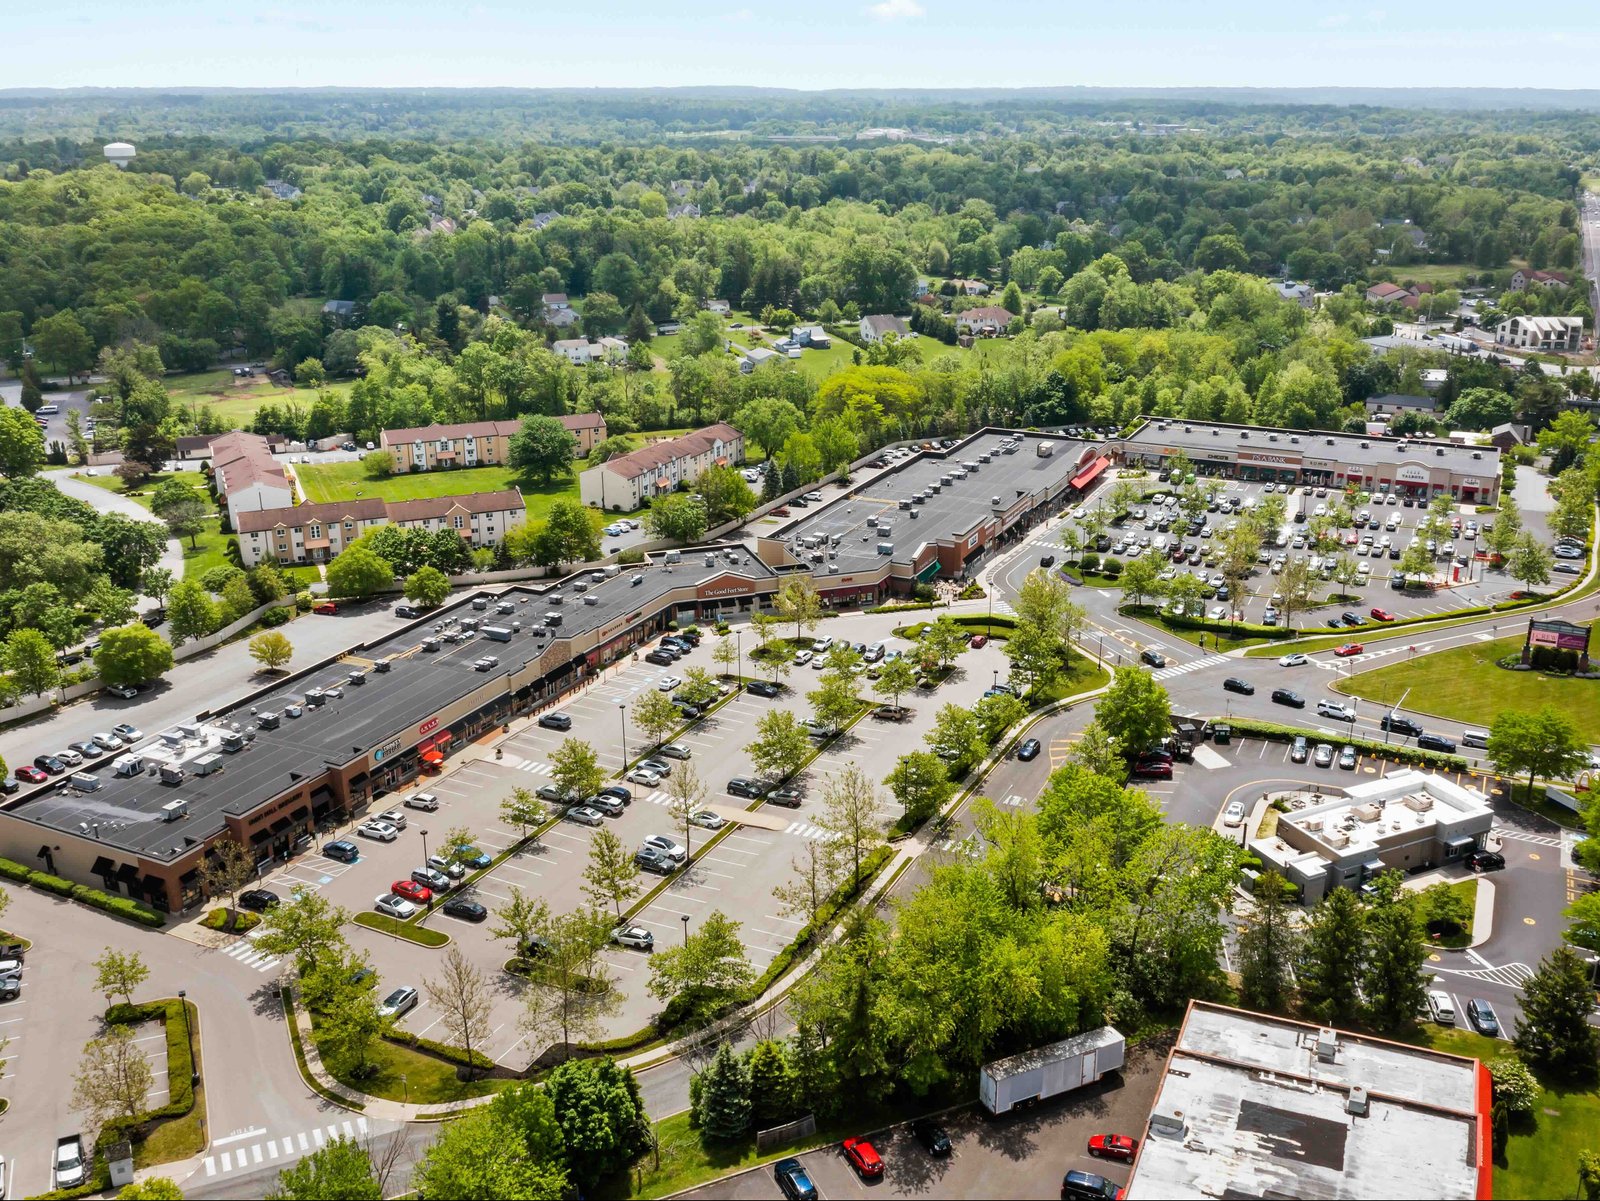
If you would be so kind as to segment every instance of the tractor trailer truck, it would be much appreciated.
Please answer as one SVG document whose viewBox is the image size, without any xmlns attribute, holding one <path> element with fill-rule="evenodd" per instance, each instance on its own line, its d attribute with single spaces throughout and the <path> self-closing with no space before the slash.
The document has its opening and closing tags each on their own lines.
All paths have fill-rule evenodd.
<svg viewBox="0 0 1600 1201">
<path fill-rule="evenodd" d="M 985 1065 L 980 1070 L 979 1087 L 981 1104 L 991 1115 L 1000 1115 L 1099 1081 L 1106 1074 L 1122 1067 L 1125 1059 L 1125 1039 L 1118 1031 L 1108 1026 Z"/>
</svg>

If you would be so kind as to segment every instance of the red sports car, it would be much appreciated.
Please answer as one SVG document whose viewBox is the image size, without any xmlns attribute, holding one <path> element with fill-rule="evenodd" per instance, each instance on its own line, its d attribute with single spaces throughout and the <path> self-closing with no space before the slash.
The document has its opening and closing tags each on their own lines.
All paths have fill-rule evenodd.
<svg viewBox="0 0 1600 1201">
<path fill-rule="evenodd" d="M 1333 655 L 1337 657 L 1349 657 L 1359 655 L 1364 652 L 1364 645 L 1360 643 L 1349 643 L 1340 646 L 1334 649 Z"/>
<path fill-rule="evenodd" d="M 48 777 L 46 773 L 39 768 L 29 765 L 16 767 L 14 774 L 16 778 L 21 781 L 31 783 L 42 783 L 47 781 Z"/>
<path fill-rule="evenodd" d="M 972 636 L 969 644 L 972 649 L 979 649 L 986 645 L 988 640 L 987 636 L 983 634 L 976 634 Z"/>
<path fill-rule="evenodd" d="M 842 1150 L 847 1160 L 862 1178 L 874 1178 L 881 1177 L 883 1173 L 883 1162 L 875 1148 L 869 1141 L 863 1138 L 852 1138 L 842 1141 Z"/>
<path fill-rule="evenodd" d="M 1133 1161 L 1138 1145 L 1137 1140 L 1129 1136 L 1117 1134 L 1103 1134 L 1092 1136 L 1088 1142 L 1088 1151 L 1090 1155 L 1128 1162 Z"/>
<path fill-rule="evenodd" d="M 431 901 L 433 894 L 429 888 L 411 880 L 395 881 L 391 886 L 391 891 L 401 897 L 416 904 L 426 904 Z"/>
<path fill-rule="evenodd" d="M 1381 622 L 1391 622 L 1396 620 L 1395 615 L 1391 612 L 1381 608 L 1375 607 L 1370 610 L 1370 616 L 1375 620 Z"/>
</svg>

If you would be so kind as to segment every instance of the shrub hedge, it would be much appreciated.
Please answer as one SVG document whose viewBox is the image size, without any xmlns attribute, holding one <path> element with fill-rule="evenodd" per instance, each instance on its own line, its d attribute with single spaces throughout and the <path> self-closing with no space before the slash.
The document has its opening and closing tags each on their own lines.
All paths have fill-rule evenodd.
<svg viewBox="0 0 1600 1201">
<path fill-rule="evenodd" d="M 1296 636 L 1294 631 L 1280 626 L 1269 626 L 1255 623 L 1216 621 L 1210 619 L 1167 614 L 1153 605 L 1125 605 L 1118 609 L 1123 615 L 1153 619 L 1177 628 L 1191 629 L 1230 638 L 1256 637 L 1281 640 Z"/>
<path fill-rule="evenodd" d="M 187 1004 L 176 997 L 134 1005 L 115 1004 L 105 1012 L 105 1021 L 112 1025 L 133 1025 L 150 1021 L 163 1021 L 166 1039 L 169 1095 L 168 1104 L 123 1122 L 123 1128 L 132 1128 L 152 1121 L 186 1115 L 193 1109 L 195 1100 L 192 1082 L 193 1067 L 181 1004 Z M 198 1026 L 198 1011 L 191 1006 L 191 1021 Z"/>
<path fill-rule="evenodd" d="M 382 1036 L 388 1041 L 429 1054 L 455 1064 L 481 1071 L 493 1070 L 496 1066 L 493 1060 L 474 1050 L 470 1059 L 462 1048 L 428 1039 L 409 1031 L 395 1029 Z"/>
<path fill-rule="evenodd" d="M 112 915 L 153 927 L 164 926 L 166 919 L 165 915 L 133 899 L 106 893 L 47 873 L 36 871 L 10 860 L 0 859 L 0 876 L 99 909 Z"/>
</svg>

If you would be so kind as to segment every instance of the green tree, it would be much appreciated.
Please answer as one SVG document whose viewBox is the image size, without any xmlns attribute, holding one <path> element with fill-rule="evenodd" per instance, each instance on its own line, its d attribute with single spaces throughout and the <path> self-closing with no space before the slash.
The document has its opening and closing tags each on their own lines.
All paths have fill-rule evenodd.
<svg viewBox="0 0 1600 1201">
<path fill-rule="evenodd" d="M 1109 733 L 1097 717 L 1091 720 L 1084 728 L 1079 738 L 1068 750 L 1066 756 L 1067 761 L 1105 778 L 1120 784 L 1126 781 L 1129 769 L 1128 761 L 1121 743 Z"/>
<path fill-rule="evenodd" d="M 938 755 L 925 751 L 914 751 L 902 756 L 883 782 L 903 808 L 904 820 L 909 825 L 918 824 L 936 814 L 953 793 L 956 786 L 949 780 L 946 764 Z"/>
<path fill-rule="evenodd" d="M 469 1111 L 444 1123 L 416 1166 L 410 1186 L 418 1196 L 499 1201 L 557 1201 L 571 1195 L 571 1186 L 561 1162 L 564 1137 L 554 1122 L 553 1113 L 546 1113 L 530 1127 L 523 1113 L 502 1107 L 505 1092 L 488 1105 Z M 530 1109 L 540 1102 L 531 1100 L 518 1102 L 518 1109 Z"/>
<path fill-rule="evenodd" d="M 317 1044 L 320 1053 L 331 1070 L 347 1078 L 359 1080 L 370 1077 L 376 1069 L 371 1053 L 376 1041 L 393 1027 L 393 1020 L 381 1014 L 378 989 L 370 986 L 370 968 L 363 957 L 341 955 L 319 963 L 302 977 L 302 988 L 308 1007 L 314 1007 L 318 1014 Z"/>
<path fill-rule="evenodd" d="M 1297 974 L 1302 1002 L 1319 1019 L 1345 1025 L 1359 1017 L 1360 1005 L 1358 988 L 1365 960 L 1367 943 L 1366 912 L 1356 894 L 1348 888 L 1332 888 L 1317 904 L 1311 913 L 1302 942 Z"/>
<path fill-rule="evenodd" d="M 631 1071 L 608 1058 L 595 1061 L 562 1063 L 550 1073 L 545 1086 L 565 1140 L 566 1158 L 572 1175 L 591 1190 L 599 1179 L 623 1170 L 649 1145 L 650 1131 L 639 1089 Z"/>
<path fill-rule="evenodd" d="M 1589 981 L 1588 965 L 1570 949 L 1561 946 L 1544 958 L 1531 978 L 1522 985 L 1521 1011 L 1515 1020 L 1514 1046 L 1532 1070 L 1585 1086 L 1594 1082 L 1600 1062 L 1600 1033 L 1587 1021 L 1594 1004 L 1594 990 Z"/>
<path fill-rule="evenodd" d="M 684 721 L 683 713 L 672 701 L 668 694 L 653 689 L 641 693 L 634 702 L 632 716 L 635 727 L 644 735 L 647 745 L 654 746 L 663 743 Z"/>
<path fill-rule="evenodd" d="M 499 924 L 489 927 L 490 938 L 509 943 L 514 956 L 522 957 L 526 955 L 532 938 L 537 935 L 551 922 L 549 903 L 535 896 L 529 896 L 512 884 L 508 901 L 494 910 L 493 915 Z"/>
<path fill-rule="evenodd" d="M 1540 1092 L 1538 1081 L 1530 1069 L 1519 1059 L 1512 1055 L 1500 1055 L 1486 1064 L 1491 1074 L 1494 1104 L 1505 1107 L 1507 1113 L 1513 1115 L 1524 1115 L 1532 1113 Z"/>
<path fill-rule="evenodd" d="M 1367 953 L 1361 976 L 1361 990 L 1366 1002 L 1366 1019 L 1379 1030 L 1389 1034 L 1409 1028 L 1426 1001 L 1427 979 L 1422 969 L 1429 952 L 1413 900 L 1403 890 L 1400 872 L 1383 872 L 1373 880 L 1375 894 L 1369 903 L 1366 921 Z"/>
<path fill-rule="evenodd" d="M 13 480 L 34 476 L 46 462 L 44 433 L 32 417 L 21 407 L 0 406 L 0 473 Z"/>
<path fill-rule="evenodd" d="M 449 597 L 451 586 L 449 579 L 444 573 L 431 566 L 424 565 L 407 577 L 404 583 L 404 594 L 406 598 L 426 608 L 435 608 L 443 604 Z"/>
<path fill-rule="evenodd" d="M 202 585 L 196 580 L 183 580 L 174 586 L 168 608 L 170 631 L 175 646 L 186 641 L 205 637 L 217 630 L 222 623 L 219 607 Z"/>
<path fill-rule="evenodd" d="M 881 666 L 879 677 L 873 684 L 874 690 L 881 696 L 887 698 L 894 707 L 898 708 L 903 694 L 915 687 L 917 680 L 917 672 L 908 659 L 902 657 Z"/>
<path fill-rule="evenodd" d="M 620 921 L 623 906 L 641 891 L 640 870 L 634 858 L 618 836 L 606 829 L 595 830 L 590 844 L 588 862 L 582 874 L 584 882 L 583 890 L 597 908 L 609 903 L 613 905 L 616 917 Z"/>
<path fill-rule="evenodd" d="M 391 586 L 396 574 L 391 563 L 375 554 L 364 546 L 355 545 L 346 549 L 332 560 L 326 570 L 329 595 L 338 598 L 365 598 Z"/>
<path fill-rule="evenodd" d="M 655 538 L 670 539 L 685 543 L 696 542 L 703 538 L 708 527 L 707 511 L 704 503 L 685 493 L 672 493 L 654 499 L 644 521 L 647 531 Z"/>
<path fill-rule="evenodd" d="M 694 1113 L 696 1124 L 707 1139 L 720 1142 L 731 1142 L 742 1138 L 749 1129 L 752 1113 L 749 1073 L 729 1041 L 722 1041 L 711 1062 L 699 1078 Z"/>
<path fill-rule="evenodd" d="M 286 666 L 292 658 L 293 646 L 284 634 L 277 631 L 267 631 L 250 639 L 248 649 L 251 657 L 259 663 L 268 671 L 276 671 Z"/>
<path fill-rule="evenodd" d="M 327 1143 L 280 1172 L 276 1184 L 266 1195 L 268 1201 L 380 1201 L 384 1195 L 368 1152 L 352 1139 L 341 1137 Z"/>
<path fill-rule="evenodd" d="M 760 774 L 786 781 L 799 771 L 811 754 L 812 748 L 810 737 L 792 711 L 785 709 L 769 709 L 756 723 L 756 738 L 744 748 L 753 765 Z"/>
<path fill-rule="evenodd" d="M 349 951 L 341 930 L 352 916 L 343 907 L 335 905 L 319 892 L 297 887 L 287 901 L 264 912 L 255 939 L 256 948 L 269 955 L 293 958 L 302 976 L 330 958 L 338 958 Z"/>
<path fill-rule="evenodd" d="M 1515 710 L 1503 710 L 1491 725 L 1485 753 L 1500 773 L 1513 776 L 1526 773 L 1530 796 L 1536 778 L 1566 779 L 1588 763 L 1588 748 L 1574 722 L 1555 706 L 1547 705 L 1532 713 Z"/>
<path fill-rule="evenodd" d="M 519 839 L 525 840 L 549 819 L 545 805 L 532 790 L 522 787 L 516 787 L 502 800 L 499 811 L 499 819 L 505 824 L 517 830 Z"/>
<path fill-rule="evenodd" d="M 381 480 L 389 478 L 393 472 L 393 459 L 388 451 L 376 450 L 363 455 L 361 460 L 364 477 L 370 480 Z"/>
<path fill-rule="evenodd" d="M 733 520 L 741 519 L 756 507 L 757 498 L 738 471 L 730 466 L 714 466 L 703 471 L 694 481 L 694 491 L 702 496 L 710 527 L 716 527 Z"/>
<path fill-rule="evenodd" d="M 921 641 L 925 650 L 942 669 L 949 669 L 959 655 L 965 652 L 969 645 L 968 632 L 948 615 L 942 615 L 924 630 Z"/>
<path fill-rule="evenodd" d="M 566 738 L 551 755 L 552 780 L 567 795 L 583 798 L 594 795 L 603 784 L 606 774 L 599 766 L 596 753 L 588 741 L 576 738 Z"/>
<path fill-rule="evenodd" d="M 541 565 L 559 567 L 568 562 L 582 562 L 597 559 L 600 553 L 598 532 L 587 511 L 578 501 L 558 500 L 551 505 L 543 524 L 534 535 L 535 561 Z"/>
<path fill-rule="evenodd" d="M 1130 754 L 1142 750 L 1170 734 L 1172 728 L 1170 700 L 1167 691 L 1145 671 L 1131 666 L 1116 669 L 1110 687 L 1095 707 L 1095 718 L 1108 735 Z"/>
<path fill-rule="evenodd" d="M 494 1001 L 490 991 L 488 978 L 456 947 L 450 947 L 445 955 L 441 974 L 435 979 L 425 980 L 424 985 L 429 1001 L 454 1045 L 465 1052 L 467 1080 L 475 1078 L 480 1048 L 490 1037 Z"/>
<path fill-rule="evenodd" d="M 973 707 L 973 711 L 978 720 L 980 731 L 987 747 L 1000 745 L 1006 732 L 1025 718 L 1028 712 L 1028 706 L 1016 697 L 1006 693 L 981 698 Z"/>
<path fill-rule="evenodd" d="M 925 742 L 937 756 L 948 763 L 966 765 L 981 759 L 987 746 L 980 721 L 972 710 L 952 703 L 942 706 L 936 714 L 933 727 L 925 734 Z"/>
<path fill-rule="evenodd" d="M 158 678 L 173 666 L 172 648 L 152 630 L 141 623 L 101 631 L 99 646 L 94 655 L 95 666 L 104 684 L 133 685 Z"/>
<path fill-rule="evenodd" d="M 164 609 L 167 601 L 176 583 L 173 573 L 167 569 L 148 565 L 139 574 L 139 586 L 142 594 L 156 601 L 158 607 Z M 156 551 L 158 557 L 160 548 L 158 543 Z"/>
<path fill-rule="evenodd" d="M 517 471 L 537 476 L 542 483 L 570 474 L 577 449 L 577 438 L 555 417 L 531 415 L 523 419 L 521 429 L 509 440 L 508 464 Z"/>
<path fill-rule="evenodd" d="M 742 665 L 740 661 L 740 647 L 729 635 L 722 635 L 713 648 L 712 655 L 720 670 L 720 675 L 725 678 L 739 675 Z"/>
<path fill-rule="evenodd" d="M 602 912 L 582 909 L 556 916 L 549 913 L 543 901 L 533 929 L 536 953 L 520 1026 L 540 1044 L 555 1042 L 562 1053 L 577 1040 L 592 1039 L 601 1032 L 606 1018 L 620 1007 L 622 996 L 613 988 L 615 980 L 601 954 L 609 946 L 611 919 Z M 519 943 L 519 953 L 526 953 L 527 942 Z"/>
<path fill-rule="evenodd" d="M 71 1109 L 84 1115 L 89 1125 L 100 1128 L 115 1120 L 130 1119 L 145 1111 L 154 1074 L 132 1026 L 119 1024 L 108 1027 L 104 1035 L 90 1040 L 85 1044 L 71 1099 Z"/>
<path fill-rule="evenodd" d="M 1246 1006 L 1270 1012 L 1284 1012 L 1293 994 L 1292 973 L 1298 950 L 1298 934 L 1291 921 L 1288 900 L 1289 889 L 1282 876 L 1271 870 L 1257 877 L 1250 910 L 1238 946 L 1238 968 L 1241 978 L 1241 999 Z"/>
<path fill-rule="evenodd" d="M 72 383 L 78 374 L 86 373 L 93 363 L 95 350 L 93 339 L 70 308 L 50 316 L 41 318 L 34 323 L 31 339 L 36 354 L 58 371 L 65 371 Z"/>
<path fill-rule="evenodd" d="M 658 950 L 650 957 L 651 978 L 646 986 L 653 997 L 688 1015 L 710 1013 L 726 1002 L 740 997 L 754 981 L 755 974 L 739 936 L 742 923 L 731 920 L 719 910 L 712 910 L 680 945 Z"/>
<path fill-rule="evenodd" d="M 14 630 L 7 638 L 0 656 L 0 662 L 12 677 L 12 682 L 19 691 L 39 696 L 55 688 L 60 683 L 60 671 L 54 647 L 42 632 L 33 628 L 24 627 Z"/>
<path fill-rule="evenodd" d="M 776 397 L 766 396 L 753 399 L 733 414 L 733 423 L 745 436 L 747 440 L 757 447 L 769 458 L 782 447 L 788 438 L 806 424 L 804 415 L 789 401 Z"/>
<path fill-rule="evenodd" d="M 773 1039 L 763 1039 L 750 1049 L 745 1058 L 745 1068 L 748 1075 L 751 1118 L 758 1130 L 789 1120 L 797 1112 L 800 1083 L 787 1043 Z"/>
<path fill-rule="evenodd" d="M 811 577 L 802 574 L 790 577 L 775 595 L 773 603 L 779 617 L 786 622 L 792 622 L 795 627 L 794 637 L 797 641 L 803 634 L 814 629 L 821 619 L 821 601 Z"/>
<path fill-rule="evenodd" d="M 860 709 L 860 701 L 856 693 L 854 677 L 843 673 L 829 670 L 824 672 L 817 688 L 807 693 L 806 698 L 811 707 L 815 720 L 828 730 L 840 730 L 857 715 Z"/>
<path fill-rule="evenodd" d="M 107 577 L 100 577 L 95 582 L 89 593 L 83 600 L 83 606 L 97 614 L 103 625 L 110 626 L 122 625 L 132 620 L 136 614 L 136 598 L 132 591 L 118 587 Z"/>
<path fill-rule="evenodd" d="M 1509 575 L 1529 588 L 1549 583 L 1553 561 L 1552 552 L 1530 531 L 1524 531 L 1513 544 L 1506 558 L 1506 569 Z"/>
<path fill-rule="evenodd" d="M 822 797 L 823 811 L 816 823 L 828 832 L 832 851 L 851 866 L 851 883 L 860 883 L 862 861 L 883 843 L 883 833 L 878 820 L 879 794 L 873 781 L 858 765 L 851 763 L 830 778 L 824 788 Z"/>
<path fill-rule="evenodd" d="M 132 994 L 149 979 L 150 971 L 137 951 L 122 952 L 107 946 L 102 955 L 91 964 L 97 973 L 95 988 L 109 999 L 114 996 L 122 997 L 124 1004 L 132 1006 Z"/>
<path fill-rule="evenodd" d="M 152 1176 L 125 1186 L 116 1195 L 118 1201 L 184 1201 L 184 1194 L 175 1181 L 168 1177 Z"/>
<path fill-rule="evenodd" d="M 1473 915 L 1473 903 L 1468 896 L 1456 890 L 1450 883 L 1441 881 L 1417 893 L 1414 900 L 1420 917 L 1430 934 L 1437 933 L 1447 937 L 1459 934 L 1469 928 Z"/>
<path fill-rule="evenodd" d="M 1165 566 L 1162 556 L 1157 552 L 1151 551 L 1134 558 L 1127 563 L 1118 582 L 1130 605 L 1143 605 L 1147 599 L 1157 598 L 1162 594 L 1164 582 L 1159 578 Z"/>
</svg>

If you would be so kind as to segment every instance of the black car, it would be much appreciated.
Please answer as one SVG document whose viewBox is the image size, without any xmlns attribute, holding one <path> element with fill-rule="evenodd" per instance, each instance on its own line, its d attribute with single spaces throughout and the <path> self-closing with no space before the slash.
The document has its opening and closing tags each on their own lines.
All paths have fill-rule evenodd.
<svg viewBox="0 0 1600 1201">
<path fill-rule="evenodd" d="M 1100 1175 L 1084 1171 L 1072 1170 L 1064 1174 L 1060 1195 L 1063 1201 L 1103 1201 L 1119 1196 L 1120 1191 L 1117 1185 Z"/>
<path fill-rule="evenodd" d="M 1472 852 L 1467 856 L 1466 861 L 1468 867 L 1476 871 L 1483 871 L 1502 870 L 1505 866 L 1505 859 L 1502 853 L 1479 849 Z"/>
<path fill-rule="evenodd" d="M 1043 568 L 1048 568 L 1054 565 L 1055 559 L 1055 555 L 1045 555 L 1040 557 L 1039 565 Z"/>
<path fill-rule="evenodd" d="M 1041 744 L 1039 740 L 1034 738 L 1028 738 L 1019 745 L 1016 754 L 1018 759 L 1022 761 L 1030 761 L 1037 757 L 1041 750 Z"/>
<path fill-rule="evenodd" d="M 660 666 L 670 666 L 676 661 L 674 656 L 659 650 L 652 650 L 644 656 L 645 662 Z"/>
<path fill-rule="evenodd" d="M 746 777 L 733 777 L 727 785 L 727 792 L 732 795 L 752 799 L 761 799 L 765 794 L 765 788 L 759 780 Z"/>
<path fill-rule="evenodd" d="M 480 922 L 486 919 L 488 912 L 485 906 L 475 901 L 462 897 L 455 897 L 446 902 L 442 907 L 444 913 L 448 916 L 471 922 Z"/>
<path fill-rule="evenodd" d="M 674 696 L 671 703 L 687 717 L 692 720 L 699 719 L 704 712 L 701 707 L 689 701 Z"/>
<path fill-rule="evenodd" d="M 746 691 L 751 694 L 770 699 L 779 695 L 779 689 L 777 685 L 768 681 L 756 680 L 746 685 Z"/>
<path fill-rule="evenodd" d="M 258 912 L 264 912 L 280 905 L 282 900 L 273 892 L 263 889 L 251 889 L 240 894 L 238 900 L 239 907 L 243 909 Z"/>
<path fill-rule="evenodd" d="M 928 1119 L 921 1119 L 913 1122 L 911 1129 L 914 1136 L 933 1157 L 947 1157 L 953 1152 L 951 1142 L 945 1129 Z"/>
<path fill-rule="evenodd" d="M 1364 620 L 1360 615 L 1353 612 L 1348 611 L 1341 614 L 1341 620 L 1345 626 L 1350 627 L 1360 626 L 1364 624 Z"/>
<path fill-rule="evenodd" d="M 1304 698 L 1292 690 L 1280 688 L 1274 690 L 1270 698 L 1275 703 L 1297 708 L 1305 708 L 1306 702 Z"/>
<path fill-rule="evenodd" d="M 343 840 L 337 840 L 324 845 L 322 849 L 323 856 L 347 863 L 355 863 L 359 857 L 359 849 L 354 843 Z"/>
<path fill-rule="evenodd" d="M 39 755 L 33 761 L 33 766 L 52 775 L 60 775 L 66 771 L 66 763 L 52 755 Z"/>
<path fill-rule="evenodd" d="M 699 646 L 702 640 L 701 634 L 696 630 L 685 630 L 671 636 L 676 641 L 682 642 L 691 647 L 695 647 Z"/>
<path fill-rule="evenodd" d="M 632 793 L 626 788 L 620 785 L 608 785 L 599 789 L 597 795 L 604 797 L 611 797 L 625 804 L 630 804 L 633 798 Z"/>
<path fill-rule="evenodd" d="M 1256 690 L 1252 683 L 1235 677 L 1228 677 L 1223 682 L 1223 690 L 1244 695 L 1254 695 Z"/>
<path fill-rule="evenodd" d="M 572 727 L 572 720 L 569 715 L 562 712 L 551 712 L 540 716 L 537 724 L 541 727 L 561 731 L 569 731 Z"/>
<path fill-rule="evenodd" d="M 1386 712 L 1380 719 L 1380 729 L 1414 737 L 1422 735 L 1424 731 L 1421 725 L 1410 718 Z"/>
<path fill-rule="evenodd" d="M 1448 754 L 1456 754 L 1458 743 L 1441 735 L 1430 733 L 1422 733 L 1416 736 L 1416 744 L 1417 748 Z"/>
<path fill-rule="evenodd" d="M 1499 1037 L 1501 1030 L 1497 1015 L 1491 1004 L 1486 1000 L 1479 998 L 1471 998 L 1465 1010 L 1468 1021 L 1479 1033 L 1489 1037 Z"/>
<path fill-rule="evenodd" d="M 804 1166 L 796 1158 L 786 1158 L 774 1164 L 774 1175 L 781 1192 L 788 1201 L 817 1201 L 819 1194 Z M 800 503 L 798 498 L 790 503 Z"/>
<path fill-rule="evenodd" d="M 1147 649 L 1141 652 L 1140 657 L 1141 661 L 1150 666 L 1156 668 L 1164 668 L 1166 665 L 1166 659 L 1161 653 L 1156 651 Z"/>
</svg>

